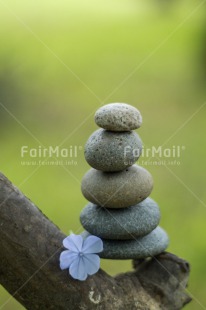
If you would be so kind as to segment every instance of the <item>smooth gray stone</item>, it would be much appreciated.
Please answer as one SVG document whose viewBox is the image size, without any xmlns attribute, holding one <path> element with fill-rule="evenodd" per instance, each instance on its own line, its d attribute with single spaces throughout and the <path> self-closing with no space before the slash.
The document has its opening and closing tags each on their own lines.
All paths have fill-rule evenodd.
<svg viewBox="0 0 206 310">
<path fill-rule="evenodd" d="M 142 117 L 139 111 L 134 107 L 130 105 L 123 103 L 112 103 L 103 106 L 96 111 L 95 116 L 95 121 L 98 126 L 105 129 L 113 131 L 128 131 L 136 129 L 140 127 L 142 123 Z"/>
<path fill-rule="evenodd" d="M 97 129 L 89 138 L 85 146 L 85 158 L 89 165 L 94 168 L 98 170 L 105 171 L 119 171 L 123 170 L 132 165 L 137 161 L 141 154 L 142 148 L 142 143 L 137 133 L 129 131 L 130 132 L 115 132 L 107 131 L 103 129 Z"/>
<path fill-rule="evenodd" d="M 121 172 L 104 172 L 93 169 L 90 169 L 84 176 L 82 180 L 81 190 L 85 198 L 91 202 L 100 206 L 110 208 L 124 208 L 129 207 L 135 205 L 140 202 L 147 198 L 150 194 L 152 190 L 153 186 L 153 180 L 151 174 L 145 169 L 137 165 L 134 165 Z"/>
<path fill-rule="evenodd" d="M 167 233 L 159 226 L 150 233 L 144 237 L 140 237 L 135 240 L 112 240 L 102 239 L 103 243 L 103 252 L 99 253 L 99 257 L 107 259 L 140 259 L 154 256 L 159 254 L 166 250 L 169 243 L 169 239 Z M 82 233 L 83 237 L 86 237 L 90 235 L 87 231 Z"/>
<path fill-rule="evenodd" d="M 121 240 L 126 239 L 134 239 L 140 236 L 143 236 L 149 233 L 157 227 L 159 223 L 160 219 L 160 213 L 159 208 L 155 201 L 150 198 L 146 198 L 145 200 L 136 205 L 127 208 L 119 209 L 109 209 L 103 208 L 94 204 L 90 203 L 83 209 L 80 215 L 80 221 L 85 230 L 86 230 L 93 235 L 95 235 L 101 238 Z"/>
</svg>

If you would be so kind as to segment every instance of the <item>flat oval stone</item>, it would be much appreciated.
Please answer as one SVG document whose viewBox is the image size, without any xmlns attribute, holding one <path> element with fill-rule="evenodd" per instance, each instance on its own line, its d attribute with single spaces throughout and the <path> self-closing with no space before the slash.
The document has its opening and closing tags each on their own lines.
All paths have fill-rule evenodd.
<svg viewBox="0 0 206 310">
<path fill-rule="evenodd" d="M 137 238 L 136 240 L 109 240 L 103 239 L 103 252 L 99 253 L 99 257 L 107 259 L 140 259 L 149 257 L 157 255 L 165 251 L 169 243 L 169 239 L 167 233 L 159 226 L 152 231 L 152 232 L 145 236 Z M 90 235 L 88 232 L 83 232 L 83 237 Z"/>
<path fill-rule="evenodd" d="M 85 146 L 85 158 L 89 165 L 94 168 L 98 170 L 105 171 L 121 171 L 134 164 L 141 155 L 142 147 L 142 143 L 137 133 L 133 132 L 115 132 L 107 131 L 103 129 L 99 129 L 92 134 L 89 138 Z"/>
<path fill-rule="evenodd" d="M 121 172 L 104 172 L 93 169 L 90 169 L 83 177 L 81 186 L 82 192 L 85 198 L 91 202 L 100 206 L 108 208 L 124 208 L 132 206 L 142 201 L 149 196 L 152 190 L 153 186 L 153 180 L 151 174 L 145 169 L 137 165 L 134 165 Z"/>
<path fill-rule="evenodd" d="M 94 204 L 90 203 L 83 209 L 80 215 L 80 221 L 83 227 L 90 233 L 101 238 L 110 239 L 122 240 L 127 239 L 134 239 L 140 236 L 143 236 L 149 233 L 157 227 L 159 223 L 160 219 L 160 213 L 159 208 L 155 201 L 150 198 L 146 198 L 145 200 L 136 205 L 127 208 L 119 209 L 109 209 L 103 208 Z"/>
<path fill-rule="evenodd" d="M 103 106 L 96 111 L 95 116 L 95 121 L 98 126 L 105 129 L 113 131 L 128 131 L 136 129 L 140 127 L 142 123 L 142 117 L 139 111 L 134 107 L 125 103 L 112 103 Z"/>
</svg>

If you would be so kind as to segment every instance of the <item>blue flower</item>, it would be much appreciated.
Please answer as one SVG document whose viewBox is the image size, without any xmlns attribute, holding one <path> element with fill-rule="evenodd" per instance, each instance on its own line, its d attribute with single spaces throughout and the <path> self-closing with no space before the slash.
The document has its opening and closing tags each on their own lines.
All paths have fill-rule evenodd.
<svg viewBox="0 0 206 310">
<path fill-rule="evenodd" d="M 83 281 L 86 280 L 87 276 L 95 274 L 99 270 L 100 266 L 100 260 L 99 256 L 93 253 L 100 253 L 103 249 L 103 243 L 101 239 L 95 236 L 91 235 L 84 239 L 81 235 L 72 234 L 65 238 L 63 242 L 64 247 L 68 249 L 62 252 L 60 256 L 60 266 L 61 270 L 68 269 L 70 274 L 73 278 Z"/>
</svg>

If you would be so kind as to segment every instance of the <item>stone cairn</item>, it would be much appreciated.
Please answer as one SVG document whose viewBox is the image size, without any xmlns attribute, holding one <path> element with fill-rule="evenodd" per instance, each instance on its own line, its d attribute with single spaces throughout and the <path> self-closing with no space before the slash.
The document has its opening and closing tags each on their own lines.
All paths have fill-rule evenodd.
<svg viewBox="0 0 206 310">
<path fill-rule="evenodd" d="M 136 108 L 124 103 L 112 103 L 104 106 L 97 110 L 95 117 L 95 122 L 100 128 L 91 135 L 85 146 L 85 156 L 86 160 L 92 168 L 84 176 L 82 182 L 82 192 L 86 199 L 91 202 L 82 210 L 80 217 L 81 223 L 86 231 L 82 234 L 86 236 L 90 234 L 100 237 L 103 241 L 104 249 L 100 256 L 101 258 L 114 259 L 139 259 L 154 256 L 164 251 L 168 245 L 168 237 L 165 231 L 158 226 L 160 219 L 160 212 L 157 203 L 149 197 L 153 187 L 153 180 L 151 174 L 145 169 L 135 164 L 141 154 L 142 148 L 142 142 L 138 134 L 132 130 L 141 127 L 142 119 L 140 112 Z"/>
</svg>

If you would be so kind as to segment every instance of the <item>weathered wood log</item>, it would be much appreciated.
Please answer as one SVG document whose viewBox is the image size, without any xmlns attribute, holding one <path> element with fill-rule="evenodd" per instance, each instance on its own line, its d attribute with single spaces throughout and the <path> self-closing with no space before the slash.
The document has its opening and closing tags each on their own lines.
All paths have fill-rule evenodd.
<svg viewBox="0 0 206 310">
<path fill-rule="evenodd" d="M 114 278 L 101 270 L 93 276 L 82 282 L 73 279 L 69 276 L 67 271 L 61 271 L 59 267 L 59 256 L 62 249 L 62 241 L 65 235 L 28 199 L 2 174 L 0 174 L 0 282 L 8 291 L 14 297 L 27 309 L 57 309 L 82 310 L 103 309 L 107 310 L 122 309 L 126 310 L 141 309 L 169 309 L 173 310 L 180 309 L 192 299 L 185 293 L 189 272 L 189 266 L 187 262 L 169 253 L 164 253 L 154 258 L 142 261 L 134 261 L 134 271 L 118 275 Z"/>
</svg>

